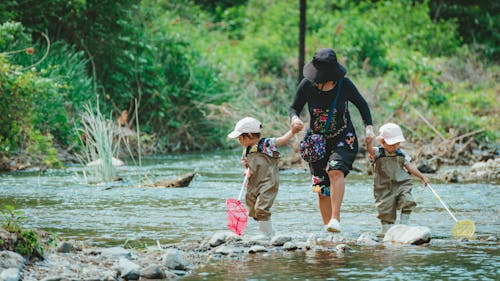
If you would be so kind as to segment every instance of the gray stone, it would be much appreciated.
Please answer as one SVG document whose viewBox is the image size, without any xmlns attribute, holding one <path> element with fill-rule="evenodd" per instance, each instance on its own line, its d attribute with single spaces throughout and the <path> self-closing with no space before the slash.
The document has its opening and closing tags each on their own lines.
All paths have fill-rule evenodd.
<svg viewBox="0 0 500 281">
<path fill-rule="evenodd" d="M 351 249 L 348 245 L 344 244 L 340 244 L 335 247 L 336 248 L 336 252 L 339 253 L 344 253 L 350 251 Z"/>
<path fill-rule="evenodd" d="M 123 278 L 127 280 L 138 280 L 140 276 L 140 266 L 136 264 L 125 258 L 120 258 L 118 266 L 119 271 L 121 275 L 121 278 Z"/>
<path fill-rule="evenodd" d="M 209 245 L 212 247 L 216 247 L 220 245 L 224 244 L 227 236 L 227 234 L 222 232 L 217 232 L 219 233 L 216 233 L 211 237 L 209 241 Z"/>
<path fill-rule="evenodd" d="M 52 276 L 44 278 L 40 281 L 61 281 L 63 278 L 60 276 Z"/>
<path fill-rule="evenodd" d="M 292 237 L 290 236 L 281 235 L 277 235 L 273 237 L 271 241 L 271 245 L 276 246 L 282 246 L 287 242 L 292 241 Z"/>
<path fill-rule="evenodd" d="M 21 270 L 23 267 L 26 261 L 22 256 L 15 252 L 9 251 L 1 251 L 0 254 L 0 259 L 2 262 L 2 267 L 6 269 L 9 268 L 15 268 L 19 270 Z"/>
<path fill-rule="evenodd" d="M 170 271 L 166 270 L 168 271 L 165 271 L 165 275 L 164 279 L 168 280 L 173 279 L 178 279 L 178 276 L 180 276 L 174 273 L 175 272 Z M 185 271 L 184 274 L 185 276 Z"/>
<path fill-rule="evenodd" d="M 358 238 L 356 242 L 359 244 L 368 245 L 376 245 L 378 244 L 376 235 L 370 232 L 363 232 Z"/>
<path fill-rule="evenodd" d="M 112 247 L 110 248 L 106 248 L 102 249 L 101 254 L 102 255 L 108 257 L 117 259 L 122 258 L 127 258 L 127 259 L 131 257 L 131 253 L 130 251 L 125 249 L 122 247 Z"/>
<path fill-rule="evenodd" d="M 252 236 L 251 236 L 247 238 L 247 244 L 252 245 L 261 245 L 265 246 L 269 245 L 270 241 L 269 237 L 266 236 L 261 234 L 256 235 Z"/>
<path fill-rule="evenodd" d="M 260 245 L 255 245 L 251 247 L 248 252 L 251 253 L 266 252 L 269 250 L 265 247 Z"/>
<path fill-rule="evenodd" d="M 59 244 L 56 250 L 57 252 L 62 253 L 69 253 L 72 249 L 73 248 L 72 244 L 71 244 L 67 242 L 61 242 L 63 243 Z"/>
<path fill-rule="evenodd" d="M 497 238 L 494 236 L 490 236 L 485 240 L 488 241 L 497 241 Z"/>
<path fill-rule="evenodd" d="M 218 254 L 229 255 L 236 254 L 244 252 L 245 251 L 241 248 L 230 246 L 221 246 L 217 248 L 216 248 L 214 252 Z"/>
<path fill-rule="evenodd" d="M 185 264 L 178 250 L 176 249 L 167 249 L 165 255 L 164 254 L 163 259 L 165 266 L 170 269 L 177 269 L 184 270 L 185 268 Z"/>
<path fill-rule="evenodd" d="M 186 271 L 180 270 L 174 270 L 171 272 L 178 276 L 184 276 L 188 273 Z"/>
<path fill-rule="evenodd" d="M 385 235 L 383 242 L 388 242 L 406 244 L 411 244 L 418 245 L 422 244 L 427 243 L 431 240 L 431 231 L 428 227 L 420 226 L 410 226 L 398 224 L 390 228 Z"/>
<path fill-rule="evenodd" d="M 10 269 L 3 270 L 0 274 L 0 281 L 19 281 L 20 279 L 20 274 L 19 269 L 15 268 L 8 268 Z"/>
<path fill-rule="evenodd" d="M 295 242 L 290 241 L 286 242 L 283 246 L 283 249 L 288 251 L 292 251 L 297 249 L 299 247 L 294 243 Z"/>
<path fill-rule="evenodd" d="M 141 270 L 141 276 L 142 278 L 153 279 L 160 279 L 165 278 L 165 274 L 162 270 L 160 266 L 156 264 L 152 264 Z"/>
</svg>

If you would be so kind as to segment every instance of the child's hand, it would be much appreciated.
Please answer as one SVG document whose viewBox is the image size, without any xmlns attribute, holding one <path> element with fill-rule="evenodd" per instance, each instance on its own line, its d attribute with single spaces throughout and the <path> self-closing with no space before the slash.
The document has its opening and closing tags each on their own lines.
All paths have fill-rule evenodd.
<svg viewBox="0 0 500 281">
<path fill-rule="evenodd" d="M 424 175 L 422 175 L 422 179 L 421 179 L 425 186 L 427 186 L 430 182 L 428 178 Z"/>
<path fill-rule="evenodd" d="M 302 130 L 303 126 L 304 125 L 302 125 L 297 122 L 295 122 L 291 124 L 291 130 L 292 134 L 296 134 Z"/>
<path fill-rule="evenodd" d="M 293 133 L 296 129 L 298 133 L 303 127 L 303 123 L 298 116 L 294 116 L 291 120 L 290 126 L 291 125 L 292 131 Z"/>
<path fill-rule="evenodd" d="M 248 178 L 250 178 L 252 175 L 253 174 L 251 169 L 246 169 L 244 173 L 244 177 L 245 176 Z M 246 171 L 248 171 L 248 175 L 246 175 Z"/>
<path fill-rule="evenodd" d="M 371 146 L 372 142 L 374 138 L 373 136 L 368 136 L 367 134 L 365 141 L 365 143 L 367 147 Z"/>
<path fill-rule="evenodd" d="M 371 125 L 369 125 L 365 127 L 365 134 L 367 139 L 373 139 L 375 136 L 373 129 L 373 126 Z"/>
</svg>

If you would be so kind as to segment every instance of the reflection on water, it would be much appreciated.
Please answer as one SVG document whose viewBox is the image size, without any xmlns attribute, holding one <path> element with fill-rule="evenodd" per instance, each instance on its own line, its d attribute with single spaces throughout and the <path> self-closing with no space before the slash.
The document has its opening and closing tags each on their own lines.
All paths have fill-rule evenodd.
<svg viewBox="0 0 500 281">
<path fill-rule="evenodd" d="M 142 167 L 130 166 L 120 167 L 118 173 L 125 182 L 102 185 L 84 185 L 79 166 L 45 173 L 21 172 L 0 174 L 0 209 L 7 203 L 25 211 L 28 217 L 23 226 L 55 231 L 60 238 L 82 240 L 100 245 L 122 244 L 127 240 L 139 240 L 146 243 L 154 243 L 157 239 L 163 244 L 174 242 L 199 240 L 226 229 L 225 199 L 238 196 L 242 179 L 242 172 L 237 151 L 159 157 L 146 159 Z M 341 257 L 329 252 L 303 252 L 262 254 L 247 257 L 242 261 L 213 262 L 185 279 L 198 280 L 218 280 L 227 279 L 240 280 L 346 280 L 370 279 L 379 280 L 421 280 L 438 279 L 469 280 L 473 279 L 494 280 L 500 263 L 498 242 L 473 241 L 459 244 L 450 237 L 454 221 L 427 189 L 415 188 L 413 193 L 418 205 L 409 223 L 431 227 L 434 238 L 431 244 L 425 247 L 395 246 L 358 247 Z M 319 233 L 322 229 L 316 196 L 310 191 L 308 171 L 295 170 L 280 172 L 280 191 L 273 207 L 273 223 L 277 231 L 302 237 L 309 233 Z M 476 225 L 476 235 L 480 237 L 498 237 L 500 221 L 497 204 L 500 200 L 497 184 L 436 184 L 432 186 L 451 207 L 458 219 L 472 219 Z M 373 203 L 370 176 L 352 173 L 346 180 L 347 187 L 342 211 L 343 235 L 354 239 L 366 231 L 376 232 L 379 228 Z M 192 171 L 197 173 L 189 188 L 138 188 L 146 176 L 153 181 L 170 178 Z M 250 220 L 245 235 L 257 234 L 257 224 Z"/>
<path fill-rule="evenodd" d="M 440 247 L 431 245 L 427 246 L 395 246 L 357 247 L 342 256 L 338 256 L 334 253 L 317 251 L 293 252 L 282 254 L 261 254 L 251 255 L 243 260 L 235 261 L 213 262 L 184 279 L 185 280 L 498 280 L 498 268 L 500 261 L 498 254 L 498 244 L 492 243 L 455 245 Z"/>
</svg>

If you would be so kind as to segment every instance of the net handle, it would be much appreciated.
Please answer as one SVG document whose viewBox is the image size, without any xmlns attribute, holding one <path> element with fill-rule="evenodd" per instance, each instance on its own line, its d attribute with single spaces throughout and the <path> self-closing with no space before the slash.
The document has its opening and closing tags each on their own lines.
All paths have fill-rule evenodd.
<svg viewBox="0 0 500 281">
<path fill-rule="evenodd" d="M 249 167 L 245 169 L 245 175 L 242 185 L 238 198 L 238 202 L 239 201 L 242 195 L 243 191 L 247 185 L 248 183 Z"/>
<path fill-rule="evenodd" d="M 435 196 L 440 202 L 443 206 L 448 212 L 454 220 L 455 222 L 459 222 L 450 210 L 446 204 L 440 197 L 436 192 L 431 186 L 430 184 L 427 184 L 427 186 Z"/>
</svg>

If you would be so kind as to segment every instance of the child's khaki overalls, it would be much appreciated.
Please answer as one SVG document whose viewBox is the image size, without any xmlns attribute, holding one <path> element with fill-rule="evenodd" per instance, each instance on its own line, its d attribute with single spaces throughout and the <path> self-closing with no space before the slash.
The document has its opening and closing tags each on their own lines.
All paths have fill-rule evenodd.
<svg viewBox="0 0 500 281">
<path fill-rule="evenodd" d="M 248 166 L 249 166 L 252 171 L 252 176 L 249 178 L 246 195 L 246 204 L 249 216 L 254 218 L 257 221 L 266 221 L 270 220 L 271 214 L 270 209 L 272 206 L 277 195 L 279 186 L 279 171 L 278 167 L 279 153 L 274 151 L 274 158 L 264 153 L 258 152 L 253 146 L 246 156 Z"/>
<path fill-rule="evenodd" d="M 391 224 L 395 223 L 397 217 L 396 210 L 401 209 L 403 213 L 411 213 L 416 204 L 411 194 L 412 187 L 411 180 L 411 176 L 404 167 L 405 160 L 402 152 L 398 149 L 395 153 L 391 155 L 385 151 L 382 147 L 378 147 L 380 156 L 376 158 L 373 165 L 374 169 L 374 190 L 375 204 L 378 213 L 378 217 L 382 223 Z"/>
</svg>

